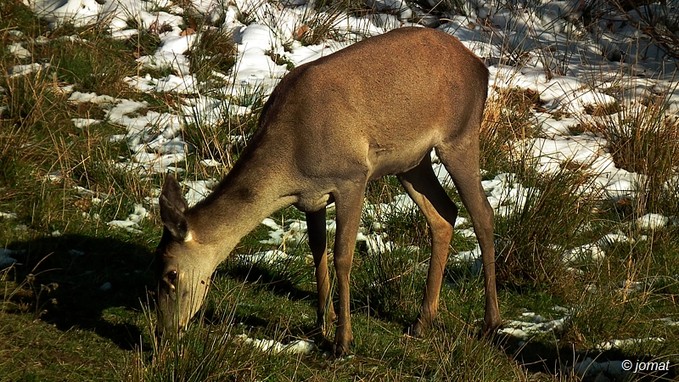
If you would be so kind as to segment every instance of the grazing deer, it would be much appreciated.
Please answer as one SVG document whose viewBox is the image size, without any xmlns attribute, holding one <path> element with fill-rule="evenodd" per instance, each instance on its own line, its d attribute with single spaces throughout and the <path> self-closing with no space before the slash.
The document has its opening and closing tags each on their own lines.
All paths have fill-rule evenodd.
<svg viewBox="0 0 679 382">
<path fill-rule="evenodd" d="M 168 175 L 159 198 L 164 231 L 157 253 L 159 268 L 158 299 L 159 331 L 177 331 L 183 328 L 201 306 L 216 267 L 227 258 L 238 242 L 265 218 L 279 209 L 292 205 L 306 213 L 309 241 L 315 265 L 318 294 L 317 320 L 324 335 L 327 322 L 336 320 L 335 353 L 339 356 L 346 353 L 352 340 L 350 316 L 350 273 L 366 186 L 369 181 L 390 174 L 395 174 L 409 195 L 423 212 L 430 227 L 432 251 L 421 312 L 409 332 L 419 336 L 432 322 L 436 314 L 457 208 L 439 183 L 432 169 L 430 153 L 433 148 L 451 176 L 463 203 L 469 212 L 482 252 L 485 282 L 485 331 L 499 327 L 500 319 L 496 290 L 493 233 L 493 213 L 481 185 L 479 167 L 479 130 L 487 92 L 488 72 L 484 64 L 455 38 L 441 31 L 421 28 L 402 28 L 363 41 L 292 70 L 277 86 L 264 106 L 257 130 L 234 167 L 211 194 L 189 209 L 175 178 Z M 327 204 L 336 204 L 336 236 L 333 259 L 336 272 L 339 303 L 337 317 L 333 307 L 327 261 L 325 216 Z"/>
</svg>

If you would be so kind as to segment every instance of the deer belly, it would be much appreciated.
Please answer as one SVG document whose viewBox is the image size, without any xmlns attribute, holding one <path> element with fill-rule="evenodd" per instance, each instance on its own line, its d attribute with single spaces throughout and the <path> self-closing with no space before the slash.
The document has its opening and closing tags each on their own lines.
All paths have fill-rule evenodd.
<svg viewBox="0 0 679 382">
<path fill-rule="evenodd" d="M 330 193 L 320 194 L 314 193 L 310 194 L 308 193 L 304 193 L 299 195 L 296 203 L 294 203 L 295 207 L 304 212 L 314 212 L 326 207 L 326 206 L 334 201 L 333 197 Z"/>
<path fill-rule="evenodd" d="M 403 148 L 396 149 L 392 149 L 381 147 L 371 147 L 369 158 L 370 175 L 368 179 L 373 180 L 381 177 L 387 175 L 399 174 L 407 171 L 417 166 L 427 154 L 429 155 L 431 148 L 427 148 L 413 149 L 412 147 L 407 150 L 403 150 Z"/>
</svg>

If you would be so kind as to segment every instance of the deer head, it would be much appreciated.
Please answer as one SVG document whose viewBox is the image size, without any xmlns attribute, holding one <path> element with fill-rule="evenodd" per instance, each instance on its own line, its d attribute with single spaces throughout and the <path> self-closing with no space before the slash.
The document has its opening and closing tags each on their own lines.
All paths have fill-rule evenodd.
<svg viewBox="0 0 679 382">
<path fill-rule="evenodd" d="M 164 227 L 164 232 L 156 252 L 158 291 L 157 297 L 158 319 L 158 331 L 160 335 L 166 331 L 177 333 L 183 330 L 188 322 L 197 312 L 205 299 L 210 283 L 211 276 L 217 265 L 214 260 L 217 256 L 217 252 L 214 247 L 202 242 L 186 216 L 188 205 L 181 192 L 180 187 L 174 177 L 168 175 L 164 184 L 159 203 L 161 216 Z"/>
</svg>

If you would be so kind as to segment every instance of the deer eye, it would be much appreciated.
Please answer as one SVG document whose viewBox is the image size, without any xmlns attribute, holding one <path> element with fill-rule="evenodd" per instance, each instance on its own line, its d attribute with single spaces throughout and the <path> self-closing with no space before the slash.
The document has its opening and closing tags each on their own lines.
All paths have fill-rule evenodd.
<svg viewBox="0 0 679 382">
<path fill-rule="evenodd" d="M 165 277 L 168 283 L 169 282 L 172 286 L 176 286 L 176 283 L 178 275 L 176 270 L 172 270 L 168 272 L 167 272 Z"/>
</svg>

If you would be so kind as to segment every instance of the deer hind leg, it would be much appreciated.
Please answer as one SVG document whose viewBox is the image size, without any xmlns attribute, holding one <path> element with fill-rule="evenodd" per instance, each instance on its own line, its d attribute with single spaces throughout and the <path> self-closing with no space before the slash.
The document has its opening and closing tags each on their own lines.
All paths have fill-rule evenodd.
<svg viewBox="0 0 679 382">
<path fill-rule="evenodd" d="M 310 248 L 313 256 L 315 268 L 315 273 L 318 295 L 317 320 L 317 325 L 324 337 L 327 333 L 329 328 L 329 324 L 335 321 L 336 317 L 330 292 L 330 281 L 327 258 L 326 227 L 325 223 L 326 213 L 326 208 L 320 210 L 315 212 L 307 212 L 306 216 L 308 231 L 308 236 Z"/>
<path fill-rule="evenodd" d="M 457 207 L 448 196 L 433 172 L 428 155 L 418 166 L 411 170 L 397 176 L 409 195 L 418 206 L 424 215 L 429 225 L 432 244 L 432 254 L 429 266 L 424 296 L 420 313 L 416 321 L 409 330 L 410 334 L 416 336 L 422 336 L 424 332 L 432 323 L 437 313 L 440 293 L 445 268 L 448 258 L 450 242 L 453 234 L 453 228 L 457 215 Z"/>
<path fill-rule="evenodd" d="M 335 337 L 335 356 L 341 356 L 348 353 L 350 344 L 353 340 L 350 316 L 350 274 L 362 208 L 363 196 L 365 189 L 365 181 L 360 187 L 353 183 L 333 195 L 336 205 L 336 219 L 337 225 L 334 249 L 334 262 L 336 273 L 338 294 L 339 298 L 337 327 Z"/>
<path fill-rule="evenodd" d="M 496 287 L 494 242 L 493 233 L 493 212 L 481 184 L 481 177 L 479 167 L 478 135 L 476 139 L 466 140 L 471 144 L 465 145 L 442 145 L 436 148 L 437 154 L 451 176 L 462 202 L 470 215 L 477 238 L 481 249 L 484 274 L 485 302 L 484 333 L 490 333 L 501 325 Z"/>
</svg>

